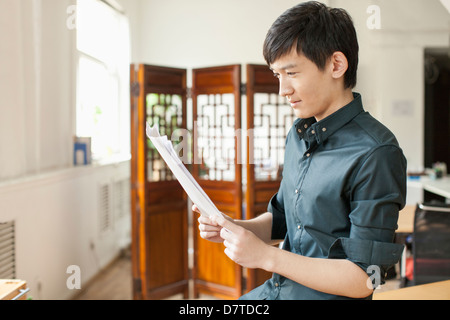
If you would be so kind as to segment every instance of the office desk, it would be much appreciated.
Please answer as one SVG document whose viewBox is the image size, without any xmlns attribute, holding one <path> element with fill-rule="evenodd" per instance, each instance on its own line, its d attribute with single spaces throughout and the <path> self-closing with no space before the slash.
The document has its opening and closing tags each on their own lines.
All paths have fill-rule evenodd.
<svg viewBox="0 0 450 320">
<path fill-rule="evenodd" d="M 408 198 L 410 203 L 415 202 L 423 202 L 423 192 L 424 190 L 435 194 L 445 198 L 450 199 L 450 176 L 449 175 L 438 179 L 432 179 L 427 176 L 421 176 L 417 178 L 408 178 L 407 183 L 408 192 L 411 192 L 411 199 Z"/>
<path fill-rule="evenodd" d="M 447 281 L 442 281 L 428 284 L 410 287 L 394 290 L 378 293 L 373 294 L 373 300 L 450 300 L 450 280 L 445 280 Z"/>
<path fill-rule="evenodd" d="M 26 295 L 29 290 L 27 287 L 27 285 L 26 281 L 18 280 L 12 280 L 0 279 L 0 300 L 15 300 L 17 299 L 24 300 L 28 297 Z"/>
<path fill-rule="evenodd" d="M 433 180 L 427 176 L 423 176 L 418 180 L 408 180 L 408 186 L 413 186 L 427 191 L 448 199 L 450 199 L 450 175 L 439 179 Z M 414 212 L 417 205 L 408 205 L 400 212 L 399 216 L 397 233 L 412 233 L 414 225 Z"/>
<path fill-rule="evenodd" d="M 421 178 L 421 182 L 423 187 L 425 190 L 446 198 L 450 199 L 450 177 L 448 176 L 447 176 L 440 179 L 433 180 L 427 177 L 425 177 Z"/>
<path fill-rule="evenodd" d="M 403 233 L 408 234 L 413 233 L 414 225 L 414 217 L 416 206 L 417 205 L 406 205 L 404 209 L 399 212 L 398 225 L 398 229 L 395 231 L 398 233 Z"/>
<path fill-rule="evenodd" d="M 450 200 L 450 176 L 446 176 L 442 178 L 434 180 L 427 176 L 421 176 L 420 179 L 408 179 L 407 183 L 409 187 L 420 190 L 424 190 L 446 198 Z M 414 211 L 416 207 L 416 204 L 412 205 L 408 205 L 399 213 L 398 228 L 397 233 L 401 233 L 405 234 L 413 232 L 414 216 Z M 417 200 L 418 202 L 422 202 L 422 200 Z"/>
</svg>

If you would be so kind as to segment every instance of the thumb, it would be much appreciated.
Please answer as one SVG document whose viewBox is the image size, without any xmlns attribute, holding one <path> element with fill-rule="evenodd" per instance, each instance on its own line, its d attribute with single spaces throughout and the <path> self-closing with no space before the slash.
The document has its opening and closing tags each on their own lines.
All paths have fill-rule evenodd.
<svg viewBox="0 0 450 320">
<path fill-rule="evenodd" d="M 234 223 L 234 222 L 227 219 L 222 216 L 218 217 L 219 216 L 214 216 L 212 219 L 220 226 L 226 230 L 232 233 L 234 233 L 238 232 L 241 228 L 240 226 Z"/>
</svg>

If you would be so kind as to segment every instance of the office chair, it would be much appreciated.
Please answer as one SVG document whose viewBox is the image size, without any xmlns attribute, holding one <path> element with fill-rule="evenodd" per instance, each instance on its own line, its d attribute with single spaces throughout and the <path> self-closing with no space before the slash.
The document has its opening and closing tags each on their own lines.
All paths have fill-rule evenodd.
<svg viewBox="0 0 450 320">
<path fill-rule="evenodd" d="M 415 211 L 413 241 L 412 247 L 414 266 L 414 285 L 417 285 L 450 279 L 450 207 L 443 204 L 438 205 L 432 204 L 418 204 Z"/>
</svg>

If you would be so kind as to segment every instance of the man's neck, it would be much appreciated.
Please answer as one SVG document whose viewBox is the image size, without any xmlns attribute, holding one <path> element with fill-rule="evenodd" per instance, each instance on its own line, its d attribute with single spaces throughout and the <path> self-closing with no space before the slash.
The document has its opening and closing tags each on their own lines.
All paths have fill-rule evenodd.
<svg viewBox="0 0 450 320">
<path fill-rule="evenodd" d="M 354 98 L 353 93 L 351 89 L 347 89 L 342 91 L 341 91 L 339 95 L 338 93 L 334 99 L 333 99 L 332 103 L 328 109 L 326 114 L 324 114 L 319 117 L 317 116 L 315 117 L 317 122 L 324 119 L 325 118 L 334 113 L 354 100 Z"/>
</svg>

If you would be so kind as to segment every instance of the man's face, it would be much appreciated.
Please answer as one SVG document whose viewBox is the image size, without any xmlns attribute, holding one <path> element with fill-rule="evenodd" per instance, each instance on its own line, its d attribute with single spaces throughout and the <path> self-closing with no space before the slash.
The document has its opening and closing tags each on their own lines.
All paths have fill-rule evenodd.
<svg viewBox="0 0 450 320">
<path fill-rule="evenodd" d="M 287 98 L 293 109 L 296 116 L 304 119 L 314 117 L 319 121 L 335 111 L 335 82 L 331 74 L 333 67 L 331 62 L 328 62 L 323 70 L 319 70 L 315 63 L 293 49 L 290 53 L 283 56 L 269 66 L 279 80 L 280 85 L 279 94 Z"/>
</svg>

